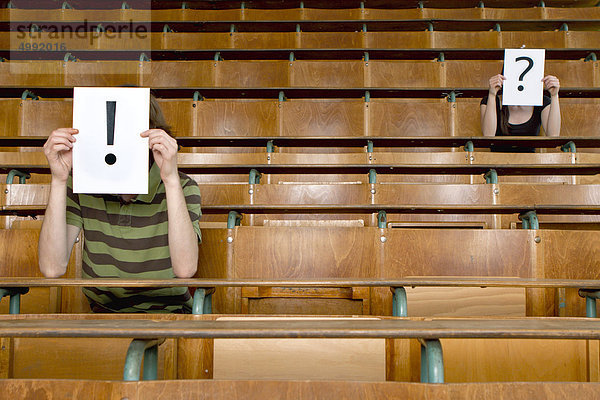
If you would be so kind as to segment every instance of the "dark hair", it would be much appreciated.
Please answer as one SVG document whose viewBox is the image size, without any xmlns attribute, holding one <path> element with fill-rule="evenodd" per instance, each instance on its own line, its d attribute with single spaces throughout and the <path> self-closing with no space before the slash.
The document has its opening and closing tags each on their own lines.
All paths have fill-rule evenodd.
<svg viewBox="0 0 600 400">
<path fill-rule="evenodd" d="M 163 113 L 157 100 L 154 94 L 151 91 L 150 98 L 150 102 L 149 125 L 150 129 L 162 129 L 168 134 L 173 137 L 172 129 L 170 125 L 167 123 Z"/>
</svg>

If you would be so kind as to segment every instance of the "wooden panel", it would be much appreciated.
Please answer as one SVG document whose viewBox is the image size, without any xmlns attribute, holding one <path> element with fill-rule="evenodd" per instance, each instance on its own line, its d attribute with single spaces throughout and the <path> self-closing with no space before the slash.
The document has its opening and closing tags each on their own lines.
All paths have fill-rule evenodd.
<svg viewBox="0 0 600 400">
<path fill-rule="evenodd" d="M 170 50 L 213 49 L 225 49 L 233 47 L 233 37 L 228 33 L 215 32 L 205 33 L 197 33 L 188 32 L 184 33 L 152 33 L 152 49 Z"/>
<path fill-rule="evenodd" d="M 469 163 L 474 164 L 554 164 L 569 164 L 573 163 L 573 155 L 569 153 L 495 153 L 482 151 L 473 153 Z M 503 176 L 502 180 L 509 178 L 516 178 L 512 176 Z"/>
<path fill-rule="evenodd" d="M 452 106 L 456 108 L 454 117 L 456 129 L 456 136 L 482 136 L 481 123 L 481 116 L 480 103 L 481 99 L 458 99 Z M 456 68 L 458 72 L 463 70 Z M 448 74 L 449 78 L 453 74 Z"/>
<path fill-rule="evenodd" d="M 158 88 L 163 87 L 209 87 L 213 86 L 215 81 L 214 77 L 215 71 L 214 62 L 210 61 L 154 61 L 150 63 L 140 63 L 143 67 L 142 74 L 142 85 Z"/>
<path fill-rule="evenodd" d="M 571 205 L 575 204 L 580 205 L 590 205 L 597 204 L 600 197 L 600 186 L 594 185 L 548 185 L 500 184 L 498 187 L 499 204 L 550 204 L 557 205 L 562 204 L 567 205 Z"/>
<path fill-rule="evenodd" d="M 5 277 L 43 277 L 38 267 L 38 256 L 37 247 L 39 235 L 39 231 L 35 230 L 0 230 L 0 261 L 1 275 Z"/>
<path fill-rule="evenodd" d="M 341 153 L 329 154 L 325 153 L 323 154 L 305 153 L 306 154 L 299 153 L 273 153 L 270 155 L 272 164 L 356 164 L 364 163 L 367 157 L 365 153 Z"/>
<path fill-rule="evenodd" d="M 369 129 L 368 136 L 450 136 L 450 124 L 449 105 L 445 99 L 421 99 L 417 100 L 411 99 L 392 99 L 388 100 L 378 99 L 374 99 L 368 104 L 369 108 Z"/>
<path fill-rule="evenodd" d="M 203 205 L 215 205 L 238 204 L 250 204 L 250 196 L 248 192 L 250 185 L 246 184 L 242 185 L 205 184 L 204 184 L 199 186 Z M 256 188 L 255 193 L 258 191 Z"/>
<path fill-rule="evenodd" d="M 290 63 L 290 86 L 297 87 L 341 88 L 359 88 L 367 86 L 364 81 L 364 73 L 365 63 L 361 61 L 342 60 L 332 61 L 303 61 L 301 60 Z"/>
<path fill-rule="evenodd" d="M 366 70 L 369 75 L 367 79 L 367 86 L 374 87 L 392 88 L 397 87 L 437 87 L 441 86 L 441 76 L 440 63 L 433 61 L 425 61 L 417 60 L 405 61 L 401 60 L 397 61 L 376 61 L 370 61 Z"/>
<path fill-rule="evenodd" d="M 278 136 L 277 111 L 277 101 L 261 100 L 250 100 L 222 101 L 217 100 L 213 101 L 204 101 L 196 103 L 196 109 L 195 134 L 199 136 Z"/>
<path fill-rule="evenodd" d="M 315 21 L 323 20 L 359 20 L 366 17 L 367 11 L 366 9 L 360 9 L 356 8 L 352 9 L 349 8 L 345 9 L 328 9 L 310 8 L 300 9 L 304 20 L 317 20 Z M 385 10 L 389 12 L 393 10 L 391 10 Z"/>
<path fill-rule="evenodd" d="M 19 120 L 19 115 L 21 103 L 20 99 L 0 99 L 0 135 L 5 136 L 14 136 L 18 134 Z"/>
<path fill-rule="evenodd" d="M 543 258 L 545 277 L 550 278 L 573 279 L 598 279 L 600 272 L 597 265 L 598 255 L 600 251 L 600 231 L 558 231 L 545 230 L 538 231 L 537 235 L 541 237 L 541 241 L 540 245 L 543 251 Z"/>
<path fill-rule="evenodd" d="M 253 32 L 242 32 L 238 33 L 234 33 L 231 37 L 232 41 L 232 47 L 238 49 L 288 49 L 296 47 L 296 42 L 297 34 L 292 32 L 261 32 L 257 33 Z M 214 46 L 209 48 L 219 48 Z"/>
<path fill-rule="evenodd" d="M 365 102 L 358 100 L 297 99 L 299 100 L 290 100 L 279 104 L 281 115 L 281 136 L 363 136 L 365 127 L 364 114 Z"/>
<path fill-rule="evenodd" d="M 594 31 L 569 31 L 565 32 L 566 36 L 566 47 L 571 48 L 596 48 L 597 44 L 600 39 L 600 32 Z"/>
<path fill-rule="evenodd" d="M 367 32 L 365 35 L 366 42 L 364 47 L 375 49 L 394 49 L 401 48 L 412 49 L 431 48 L 431 36 L 430 32 Z"/>
<path fill-rule="evenodd" d="M 138 384 L 133 382 L 127 383 L 123 382 L 107 381 L 45 380 L 34 380 L 30 379 L 16 380 L 13 379 L 0 382 L 0 389 L 8 398 L 15 399 L 28 400 L 47 399 L 51 400 L 58 399 L 92 399 L 121 400 L 124 398 L 131 400 L 138 400 Z"/>
<path fill-rule="evenodd" d="M 301 184 L 299 185 L 257 185 L 254 190 L 253 204 L 348 204 L 370 204 L 370 196 L 369 187 L 365 185 L 347 184 L 349 185 L 319 185 Z"/>
<path fill-rule="evenodd" d="M 545 8 L 540 7 L 522 8 L 490 8 L 486 7 L 482 9 L 481 17 L 482 19 L 501 20 L 503 19 L 514 20 L 516 16 L 519 19 L 541 19 L 545 16 L 548 17 L 548 12 L 554 9 L 549 7 Z"/>
<path fill-rule="evenodd" d="M 321 10 L 293 8 L 289 9 L 252 9 L 250 8 L 241 10 L 241 14 L 244 20 L 249 21 L 260 21 L 265 20 L 269 21 L 288 20 L 299 20 L 306 17 L 307 13 L 318 11 L 322 11 L 319 15 L 321 17 L 325 17 L 330 14 L 323 12 L 331 10 Z M 338 12 L 343 10 L 334 10 Z M 218 11 L 224 11 L 223 9 Z"/>
<path fill-rule="evenodd" d="M 159 103 L 167 122 L 172 128 L 174 136 L 193 136 L 195 135 L 193 118 L 194 110 L 197 106 L 197 103 L 189 100 L 161 99 Z"/>
<path fill-rule="evenodd" d="M 512 32 L 504 31 L 500 33 L 501 35 L 501 47 L 508 48 L 519 48 L 523 47 L 528 48 L 544 48 L 548 49 L 555 48 L 563 48 L 567 47 L 566 42 L 566 32 L 557 31 L 553 32 L 547 31 L 536 32 L 518 31 Z"/>
<path fill-rule="evenodd" d="M 208 229 L 202 229 L 202 243 L 199 247 L 198 270 L 194 277 L 201 278 L 229 278 L 234 276 L 234 272 L 231 268 L 229 261 L 231 258 L 232 246 L 227 243 L 228 229 L 213 228 Z M 218 288 L 213 296 L 212 304 L 213 308 L 213 313 L 234 313 L 239 312 L 236 307 L 239 303 L 239 289 L 231 288 Z"/>
<path fill-rule="evenodd" d="M 225 61 L 217 63 L 215 75 L 215 87 L 222 87 L 245 88 L 260 87 L 284 87 L 289 85 L 288 74 L 288 61 L 273 61 L 257 60 L 255 61 Z"/>
<path fill-rule="evenodd" d="M 480 88 L 487 88 L 489 85 L 489 79 L 493 76 L 502 72 L 502 61 L 479 60 L 477 61 L 451 60 L 443 63 L 445 67 L 446 86 L 451 87 Z M 457 129 L 460 129 L 461 125 L 457 125 Z M 461 131 L 460 136 L 464 135 Z"/>
<path fill-rule="evenodd" d="M 556 60 L 546 60 L 544 75 L 554 75 L 558 77 L 562 87 L 594 87 L 594 74 L 595 72 L 594 63 L 581 60 L 576 61 Z"/>
<path fill-rule="evenodd" d="M 138 81 L 138 68 L 139 62 L 135 61 L 81 61 L 77 62 L 70 62 L 64 63 L 64 86 L 108 86 L 131 85 L 137 85 Z"/>
<path fill-rule="evenodd" d="M 376 184 L 373 204 L 466 204 L 489 205 L 494 204 L 493 193 L 490 185 L 430 185 L 424 184 L 420 185 L 406 184 Z"/>
<path fill-rule="evenodd" d="M 58 61 L 11 61 L 9 62 L 0 63 L 0 86 L 61 86 L 63 78 L 62 63 Z"/>
<path fill-rule="evenodd" d="M 59 128 L 72 127 L 72 99 L 58 99 L 56 100 L 29 100 L 21 101 L 19 106 L 20 110 L 20 128 L 18 134 L 22 136 L 47 136 L 54 130 Z"/>
<path fill-rule="evenodd" d="M 248 302 L 247 308 L 242 308 L 243 314 L 276 314 L 299 315 L 363 315 L 363 300 L 345 299 L 313 298 L 300 298 L 289 297 L 287 298 L 256 298 L 242 299 Z"/>
<path fill-rule="evenodd" d="M 534 231 L 472 230 L 388 230 L 384 234 L 386 240 L 384 244 L 385 258 L 383 263 L 382 278 L 398 278 L 408 276 L 483 276 L 533 277 Z M 453 257 L 446 257 L 451 253 Z"/>
<path fill-rule="evenodd" d="M 593 129 L 589 128 L 598 124 L 597 116 L 600 116 L 600 99 L 592 99 L 564 98 L 560 99 L 561 117 L 561 136 L 597 136 Z M 579 151 L 587 151 L 585 148 Z"/>
<path fill-rule="evenodd" d="M 566 8 L 552 7 L 546 7 L 545 10 L 545 15 L 546 19 L 559 19 L 563 20 L 574 19 L 600 19 L 600 9 L 589 7 Z"/>
<path fill-rule="evenodd" d="M 480 48 L 484 49 L 489 48 L 497 48 L 502 47 L 500 44 L 500 33 L 491 31 L 492 32 L 483 32 L 479 31 L 471 32 L 447 32 L 436 31 L 432 32 L 428 32 L 432 35 L 431 48 L 445 49 L 456 48 Z"/>
<path fill-rule="evenodd" d="M 370 277 L 377 276 L 378 265 L 377 261 L 376 241 L 377 235 L 375 230 L 370 228 L 305 228 L 301 227 L 285 228 L 255 227 L 237 227 L 234 236 L 234 269 L 236 277 L 276 278 L 345 277 Z M 256 255 L 248 260 L 248 254 Z"/>
<path fill-rule="evenodd" d="M 260 379 L 328 380 L 385 381 L 385 340 L 381 339 L 370 340 L 342 339 L 330 340 L 316 339 L 271 339 L 263 340 L 241 339 L 219 339 L 215 341 L 214 379 Z M 243 317 L 244 319 L 275 320 L 278 318 L 253 318 Z M 218 320 L 232 320 L 236 317 L 225 317 Z"/>
<path fill-rule="evenodd" d="M 353 49 L 366 47 L 363 44 L 363 33 L 357 32 L 342 32 L 338 33 L 324 32 L 314 33 L 316 32 L 302 32 L 297 34 L 296 33 L 297 43 L 297 48 L 308 49 L 339 49 L 346 48 Z"/>
<path fill-rule="evenodd" d="M 44 314 L 60 312 L 60 307 L 58 295 L 60 288 L 31 288 L 29 293 L 21 296 L 20 311 L 23 314 Z M 0 314 L 9 314 L 9 298 L 5 296 L 0 303 Z"/>
</svg>

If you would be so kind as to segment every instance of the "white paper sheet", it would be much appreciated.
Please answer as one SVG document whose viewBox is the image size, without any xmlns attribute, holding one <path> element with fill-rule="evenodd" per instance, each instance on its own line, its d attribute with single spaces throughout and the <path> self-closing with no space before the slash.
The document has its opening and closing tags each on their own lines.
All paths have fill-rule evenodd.
<svg viewBox="0 0 600 400">
<path fill-rule="evenodd" d="M 148 139 L 140 137 L 140 133 L 149 129 L 149 106 L 150 92 L 148 88 L 74 88 L 73 117 L 73 127 L 79 130 L 73 149 L 73 193 L 104 194 L 148 194 L 148 170 L 149 156 Z M 113 144 L 109 145 L 107 123 L 110 112 L 107 108 L 107 102 L 115 102 L 114 123 L 114 137 Z"/>
<path fill-rule="evenodd" d="M 503 84 L 502 95 L 502 105 L 511 105 L 538 106 L 543 104 L 543 82 L 540 82 L 544 76 L 545 49 L 505 49 L 504 70 L 504 75 L 506 79 Z"/>
</svg>

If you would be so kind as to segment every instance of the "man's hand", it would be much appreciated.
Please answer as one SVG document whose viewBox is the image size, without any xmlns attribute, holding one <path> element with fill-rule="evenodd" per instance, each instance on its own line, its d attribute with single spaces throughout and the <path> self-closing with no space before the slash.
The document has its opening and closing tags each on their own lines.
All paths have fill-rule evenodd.
<svg viewBox="0 0 600 400">
<path fill-rule="evenodd" d="M 68 128 L 60 128 L 51 133 L 43 147 L 45 155 L 48 161 L 52 175 L 52 179 L 58 182 L 66 182 L 71 171 L 72 167 L 72 152 L 73 144 L 77 139 L 73 136 L 80 132 L 76 129 Z"/>
<path fill-rule="evenodd" d="M 159 168 L 162 181 L 166 184 L 170 182 L 175 182 L 179 183 L 179 178 L 177 166 L 177 156 L 178 146 L 176 140 L 167 134 L 164 130 L 158 129 L 152 129 L 141 133 L 141 137 L 147 137 L 149 140 L 149 147 L 152 151 L 154 159 Z"/>
</svg>

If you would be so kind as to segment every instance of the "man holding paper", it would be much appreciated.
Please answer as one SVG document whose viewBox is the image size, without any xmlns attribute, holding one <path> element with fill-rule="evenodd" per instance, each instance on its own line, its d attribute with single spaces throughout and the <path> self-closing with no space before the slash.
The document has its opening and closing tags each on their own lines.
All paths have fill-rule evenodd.
<svg viewBox="0 0 600 400">
<path fill-rule="evenodd" d="M 544 76 L 544 50 L 518 49 L 505 49 L 504 73 L 490 77 L 488 95 L 481 100 L 481 120 L 482 132 L 484 136 L 536 136 L 540 134 L 541 126 L 547 136 L 559 136 L 561 123 L 559 99 L 558 95 L 560 86 L 559 79 L 551 75 Z M 533 148 L 506 148 L 498 146 L 491 149 L 497 151 L 522 152 L 534 152 Z M 542 92 L 544 88 L 549 92 L 550 96 L 543 96 Z M 499 95 L 501 88 L 503 93 Z"/>
<path fill-rule="evenodd" d="M 84 234 L 82 270 L 84 278 L 165 279 L 193 277 L 197 269 L 199 240 L 200 194 L 196 181 L 177 171 L 177 142 L 171 135 L 155 98 L 147 96 L 150 106 L 145 122 L 150 129 L 126 133 L 145 141 L 146 164 L 140 165 L 148 173 L 142 194 L 108 194 L 109 188 L 101 187 L 105 173 L 100 171 L 98 192 L 91 194 L 72 189 L 77 186 L 77 168 L 85 168 L 74 162 L 76 151 L 82 151 L 89 132 L 83 125 L 80 129 L 62 128 L 51 133 L 44 147 L 52 175 L 50 197 L 40 235 L 39 248 L 40 269 L 46 277 L 59 277 L 65 273 L 72 248 L 81 230 Z M 84 288 L 93 312 L 190 312 L 192 300 L 188 288 L 129 289 L 125 288 L 94 288 Z M 107 160 L 105 170 L 127 162 L 134 150 L 130 147 L 120 150 L 116 148 L 118 143 L 126 145 L 125 133 L 115 128 L 114 138 L 115 146 L 107 145 L 107 152 L 111 151 L 116 161 L 109 165 Z M 116 125 L 133 114 L 123 109 L 120 113 L 121 99 L 116 96 Z M 96 148 L 97 155 L 87 154 L 87 158 L 96 157 L 106 159 L 102 149 Z M 90 176 L 85 176 L 85 186 L 90 184 Z M 116 91 L 138 90 L 121 88 Z M 95 99 L 103 96 L 91 93 Z M 76 93 L 74 103 L 81 97 Z M 94 164 L 92 159 L 83 163 Z"/>
</svg>

